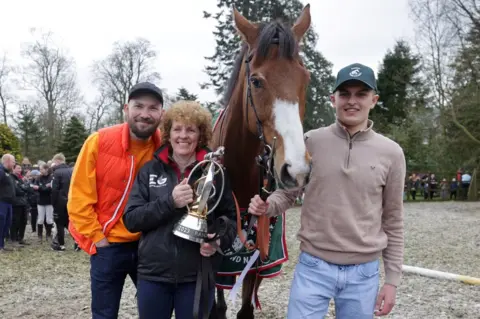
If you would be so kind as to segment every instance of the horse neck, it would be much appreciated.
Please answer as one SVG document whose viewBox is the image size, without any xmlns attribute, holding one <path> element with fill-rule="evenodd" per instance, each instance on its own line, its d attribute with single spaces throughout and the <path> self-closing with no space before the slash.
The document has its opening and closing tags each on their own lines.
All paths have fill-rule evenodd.
<svg viewBox="0 0 480 319">
<path fill-rule="evenodd" d="M 224 163 L 230 178 L 232 187 L 241 208 L 246 208 L 252 197 L 259 192 L 259 183 L 258 168 L 256 164 L 256 158 L 259 154 L 261 145 L 258 137 L 253 134 L 248 130 L 246 121 L 244 115 L 244 99 L 242 95 L 231 99 L 233 103 L 229 105 L 229 109 L 226 114 L 226 124 L 224 137 L 222 142 L 225 147 L 225 152 Z M 243 92 L 242 86 L 236 91 L 241 93 Z M 238 86 L 244 85 L 243 80 Z"/>
</svg>

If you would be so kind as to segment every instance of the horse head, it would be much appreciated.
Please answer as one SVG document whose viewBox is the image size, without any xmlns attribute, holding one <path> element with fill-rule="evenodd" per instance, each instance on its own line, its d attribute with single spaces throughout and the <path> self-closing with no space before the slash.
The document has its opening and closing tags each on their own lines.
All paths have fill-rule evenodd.
<svg viewBox="0 0 480 319">
<path fill-rule="evenodd" d="M 244 100 L 243 114 L 249 131 L 262 139 L 266 145 L 271 145 L 275 138 L 274 165 L 274 172 L 279 186 L 286 189 L 295 189 L 305 186 L 310 172 L 310 158 L 304 142 L 302 122 L 305 114 L 306 90 L 310 80 L 310 74 L 304 65 L 299 52 L 299 43 L 311 25 L 310 6 L 306 5 L 292 28 L 278 21 L 273 21 L 267 24 L 256 24 L 249 21 L 234 8 L 233 12 L 234 24 L 244 43 L 247 47 L 245 85 L 242 84 Z"/>
</svg>

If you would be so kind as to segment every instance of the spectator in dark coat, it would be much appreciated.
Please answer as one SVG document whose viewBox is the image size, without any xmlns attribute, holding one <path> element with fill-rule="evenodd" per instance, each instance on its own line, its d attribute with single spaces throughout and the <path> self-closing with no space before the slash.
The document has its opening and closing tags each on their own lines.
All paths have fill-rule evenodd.
<svg viewBox="0 0 480 319">
<path fill-rule="evenodd" d="M 40 169 L 41 176 L 35 181 L 33 188 L 34 190 L 38 191 L 38 203 L 37 207 L 38 211 L 37 224 L 37 230 L 39 241 L 42 242 L 43 240 L 43 225 L 46 219 L 46 238 L 47 240 L 51 239 L 51 234 L 54 222 L 53 217 L 53 209 L 51 197 L 52 185 L 52 176 L 49 172 L 49 167 L 47 164 L 43 164 Z"/>
<path fill-rule="evenodd" d="M 11 223 L 12 215 L 12 204 L 15 198 L 15 185 L 10 175 L 15 163 L 15 158 L 10 154 L 6 154 L 2 156 L 0 167 L 0 253 L 13 250 L 9 248 L 6 248 L 4 245 Z"/>
<path fill-rule="evenodd" d="M 40 175 L 40 171 L 36 170 L 32 170 L 29 175 L 28 178 L 27 182 L 29 186 L 29 191 L 27 197 L 28 202 L 30 207 L 30 218 L 31 228 L 33 233 L 37 232 L 37 226 L 36 228 L 37 223 L 38 211 L 37 204 L 38 206 L 38 192 L 33 189 L 33 185 L 34 186 L 36 181 L 39 177 Z M 43 224 L 46 225 L 46 223 Z"/>
<path fill-rule="evenodd" d="M 455 200 L 457 199 L 457 195 L 458 183 L 456 178 L 453 178 L 450 184 L 450 200 Z"/>
<path fill-rule="evenodd" d="M 13 174 L 10 175 L 15 185 L 15 198 L 12 207 L 13 211 L 12 216 L 12 224 L 10 230 L 10 238 L 13 244 L 28 245 L 24 240 L 24 236 L 27 223 L 28 211 L 28 203 L 27 199 L 28 187 L 25 183 L 21 175 L 22 168 L 20 164 L 15 164 L 14 167 Z"/>
<path fill-rule="evenodd" d="M 60 153 L 53 157 L 54 166 L 52 167 L 53 171 L 52 188 L 52 203 L 54 211 L 54 219 L 57 230 L 57 235 L 52 244 L 52 250 L 65 251 L 65 228 L 68 228 L 69 221 L 68 216 L 67 205 L 69 189 L 73 168 L 69 166 L 65 163 L 65 156 Z"/>
</svg>

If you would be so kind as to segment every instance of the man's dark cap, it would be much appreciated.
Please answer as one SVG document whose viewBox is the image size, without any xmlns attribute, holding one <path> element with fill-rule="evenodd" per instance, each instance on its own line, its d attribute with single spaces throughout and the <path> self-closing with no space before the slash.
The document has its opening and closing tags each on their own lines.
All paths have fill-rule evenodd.
<svg viewBox="0 0 480 319">
<path fill-rule="evenodd" d="M 376 80 L 374 72 L 371 68 L 364 65 L 358 63 L 354 63 L 343 68 L 338 72 L 336 81 L 335 86 L 333 92 L 337 91 L 340 86 L 345 83 L 349 81 L 358 81 L 363 83 L 373 90 L 378 91 L 377 89 Z"/>
<path fill-rule="evenodd" d="M 163 98 L 163 94 L 160 88 L 159 88 L 155 85 L 153 83 L 147 82 L 141 82 L 133 86 L 129 92 L 128 100 L 129 102 L 132 98 L 137 97 L 143 95 L 150 94 L 156 97 L 161 103 L 163 105 L 164 101 Z"/>
</svg>

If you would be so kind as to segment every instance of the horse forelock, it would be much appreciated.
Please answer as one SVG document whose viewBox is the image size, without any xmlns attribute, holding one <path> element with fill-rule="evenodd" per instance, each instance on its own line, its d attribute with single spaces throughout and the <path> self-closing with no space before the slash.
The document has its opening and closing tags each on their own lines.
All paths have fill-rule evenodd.
<svg viewBox="0 0 480 319">
<path fill-rule="evenodd" d="M 259 33 L 256 44 L 255 57 L 263 58 L 267 58 L 272 44 L 278 44 L 277 56 L 290 59 L 294 58 L 298 51 L 298 44 L 290 27 L 284 23 L 277 21 L 273 21 L 267 24 L 259 24 Z"/>
<path fill-rule="evenodd" d="M 289 59 L 293 59 L 298 54 L 299 46 L 297 42 L 290 26 L 280 21 L 272 21 L 268 23 L 258 23 L 259 33 L 253 53 L 255 58 L 265 59 L 269 57 L 270 47 L 273 44 L 277 45 L 277 57 L 281 57 Z M 221 103 L 223 107 L 226 107 L 230 101 L 234 92 L 239 79 L 239 74 L 249 46 L 244 42 L 241 48 L 235 59 L 233 66 L 232 73 L 227 83 Z"/>
</svg>

